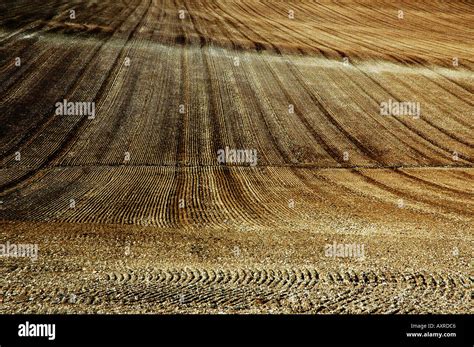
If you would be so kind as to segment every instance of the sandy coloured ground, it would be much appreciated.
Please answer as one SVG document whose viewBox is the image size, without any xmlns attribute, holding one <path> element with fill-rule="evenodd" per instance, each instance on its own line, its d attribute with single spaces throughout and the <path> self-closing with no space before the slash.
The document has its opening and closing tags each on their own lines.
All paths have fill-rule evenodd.
<svg viewBox="0 0 474 347">
<path fill-rule="evenodd" d="M 469 2 L 395 1 L 350 0 L 344 1 L 186 1 L 126 0 L 122 1 L 2 1 L 0 13 L 0 244 L 38 244 L 38 259 L 0 257 L 0 312 L 174 313 L 471 313 L 474 197 L 474 72 L 474 13 Z M 57 115 L 55 104 L 65 99 L 74 102 L 95 102 L 95 119 L 82 115 Z M 217 151 L 224 148 L 255 150 L 258 163 L 218 163 Z M 381 104 L 390 100 L 420 103 L 420 116 L 409 115 L 381 115 Z M 327 244 L 364 246 L 364 256 L 328 257 Z"/>
</svg>

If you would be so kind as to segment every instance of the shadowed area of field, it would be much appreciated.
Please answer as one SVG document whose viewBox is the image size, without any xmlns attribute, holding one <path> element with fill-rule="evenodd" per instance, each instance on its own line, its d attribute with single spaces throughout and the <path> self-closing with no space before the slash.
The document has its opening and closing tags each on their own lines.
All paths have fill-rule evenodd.
<svg viewBox="0 0 474 347">
<path fill-rule="evenodd" d="M 0 257 L 0 307 L 2 312 L 120 312 L 425 313 L 463 313 L 471 311 L 470 302 L 474 204 L 473 9 L 468 1 L 433 2 L 352 0 L 344 1 L 181 1 L 131 0 L 127 1 L 3 1 L 0 7 L 0 242 L 39 244 L 38 260 Z M 217 152 L 224 148 L 252 150 L 258 155 L 255 164 L 219 162 Z M 364 245 L 364 257 L 330 257 L 324 250 L 333 243 Z M 94 118 L 84 114 L 57 114 L 57 102 L 95 103 Z M 382 115 L 382 103 L 413 102 L 420 106 L 418 114 Z"/>
</svg>

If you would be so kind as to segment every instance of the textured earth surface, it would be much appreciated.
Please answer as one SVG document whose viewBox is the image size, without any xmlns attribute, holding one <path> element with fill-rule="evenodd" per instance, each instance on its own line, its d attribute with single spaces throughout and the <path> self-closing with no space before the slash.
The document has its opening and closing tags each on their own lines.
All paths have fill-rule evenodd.
<svg viewBox="0 0 474 347">
<path fill-rule="evenodd" d="M 384 0 L 310 1 L 205 0 L 195 1 L 130 0 L 116 1 L 6 1 L 0 2 L 0 244 L 38 244 L 38 259 L 0 256 L 0 312 L 5 313 L 403 313 L 472 313 L 472 263 L 474 232 L 474 6 L 468 1 L 449 2 Z M 217 150 L 226 148 L 256 150 L 258 163 L 218 163 Z M 55 104 L 64 100 L 95 103 L 95 117 L 57 114 Z M 420 115 L 381 115 L 381 104 L 391 101 L 420 103 Z M 327 246 L 335 244 L 364 246 L 364 256 L 327 256 Z"/>
</svg>

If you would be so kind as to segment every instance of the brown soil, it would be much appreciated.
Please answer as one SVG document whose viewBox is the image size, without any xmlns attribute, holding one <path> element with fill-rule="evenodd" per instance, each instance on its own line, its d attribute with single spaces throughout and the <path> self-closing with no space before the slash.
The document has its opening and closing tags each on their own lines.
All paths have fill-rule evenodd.
<svg viewBox="0 0 474 347">
<path fill-rule="evenodd" d="M 474 198 L 473 53 L 472 5 L 465 1 L 433 2 L 352 0 L 342 1 L 184 1 L 130 0 L 126 1 L 4 1 L 0 7 L 0 243 L 38 244 L 38 260 L 0 256 L 0 312 L 7 313 L 149 313 L 467 313 L 471 311 Z M 257 150 L 257 166 L 217 163 L 217 150 L 227 148 Z M 420 102 L 421 117 L 380 115 L 380 104 L 389 100 Z M 96 119 L 81 115 L 56 115 L 55 103 L 64 100 L 96 103 Z M 364 245 L 364 257 L 328 257 L 325 248 L 334 243 Z M 69 18 L 70 8 L 76 11 L 76 19 Z M 21 66 L 15 66 L 15 57 L 21 57 Z"/>
</svg>

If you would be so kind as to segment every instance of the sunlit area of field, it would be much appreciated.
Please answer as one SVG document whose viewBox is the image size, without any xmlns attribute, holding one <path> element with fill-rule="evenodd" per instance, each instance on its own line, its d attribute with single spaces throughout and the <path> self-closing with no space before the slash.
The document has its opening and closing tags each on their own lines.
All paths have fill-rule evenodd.
<svg viewBox="0 0 474 347">
<path fill-rule="evenodd" d="M 304 1 L 227 0 L 9 1 L 0 3 L 0 312 L 8 313 L 471 313 L 474 194 L 474 8 L 469 1 L 332 0 Z M 19 254 L 20 245 L 32 247 L 29 254 Z"/>
</svg>

